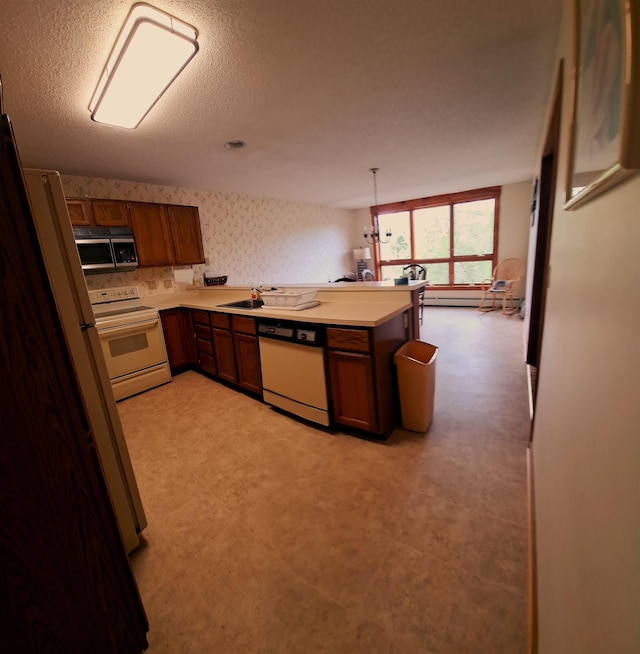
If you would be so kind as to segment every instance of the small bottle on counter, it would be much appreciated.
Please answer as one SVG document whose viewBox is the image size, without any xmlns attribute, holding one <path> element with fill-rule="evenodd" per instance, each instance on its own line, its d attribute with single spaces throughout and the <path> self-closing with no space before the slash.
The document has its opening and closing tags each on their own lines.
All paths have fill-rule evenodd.
<svg viewBox="0 0 640 654">
<path fill-rule="evenodd" d="M 252 300 L 257 300 L 259 296 L 259 294 L 255 284 L 251 284 L 251 289 L 250 296 Z"/>
</svg>

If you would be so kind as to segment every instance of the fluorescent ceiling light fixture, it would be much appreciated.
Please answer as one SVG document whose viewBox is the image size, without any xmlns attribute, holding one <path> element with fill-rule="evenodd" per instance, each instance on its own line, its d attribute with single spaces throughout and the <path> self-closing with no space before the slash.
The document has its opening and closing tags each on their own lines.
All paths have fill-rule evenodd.
<svg viewBox="0 0 640 654">
<path fill-rule="evenodd" d="M 136 128 L 142 120 L 198 51 L 197 32 L 195 28 L 164 12 L 143 3 L 138 3 L 133 6 L 118 36 L 89 105 L 93 121 L 129 128 Z"/>
</svg>

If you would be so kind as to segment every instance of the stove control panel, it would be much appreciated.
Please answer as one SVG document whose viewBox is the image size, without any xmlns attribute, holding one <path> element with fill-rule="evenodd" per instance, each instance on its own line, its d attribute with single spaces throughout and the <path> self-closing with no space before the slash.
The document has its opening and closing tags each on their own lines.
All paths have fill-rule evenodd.
<svg viewBox="0 0 640 654">
<path fill-rule="evenodd" d="M 89 291 L 89 297 L 92 305 L 118 301 L 139 299 L 139 292 L 137 286 L 132 286 L 130 287 L 120 287 L 108 289 L 104 289 Z"/>
</svg>

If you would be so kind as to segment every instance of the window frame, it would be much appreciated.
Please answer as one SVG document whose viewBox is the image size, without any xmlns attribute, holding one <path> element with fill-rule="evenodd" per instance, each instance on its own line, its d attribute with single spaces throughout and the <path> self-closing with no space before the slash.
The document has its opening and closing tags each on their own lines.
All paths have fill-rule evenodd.
<svg viewBox="0 0 640 654">
<path fill-rule="evenodd" d="M 498 262 L 500 200 L 501 192 L 501 186 L 496 186 L 462 192 L 446 194 L 392 203 L 370 207 L 372 226 L 378 231 L 376 217 L 385 214 L 409 211 L 411 242 L 411 259 L 385 260 L 380 260 L 380 245 L 377 241 L 373 247 L 375 268 L 378 279 L 383 279 L 382 270 L 387 266 L 404 266 L 412 264 L 426 265 L 448 263 L 449 275 L 449 280 L 454 280 L 454 264 L 462 262 L 491 261 L 492 273 Z M 462 203 L 490 199 L 495 200 L 494 218 L 493 251 L 491 255 L 454 255 L 454 205 Z M 430 207 L 449 206 L 450 224 L 449 257 L 443 258 L 415 258 L 415 233 L 413 211 Z M 463 284 L 450 283 L 446 284 L 434 284 L 433 286 L 443 290 L 462 290 L 479 287 L 481 283 Z"/>
</svg>

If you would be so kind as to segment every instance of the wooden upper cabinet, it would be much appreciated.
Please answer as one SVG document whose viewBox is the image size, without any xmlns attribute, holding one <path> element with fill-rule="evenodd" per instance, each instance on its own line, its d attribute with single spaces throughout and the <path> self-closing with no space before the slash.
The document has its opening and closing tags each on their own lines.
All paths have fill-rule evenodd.
<svg viewBox="0 0 640 654">
<path fill-rule="evenodd" d="M 129 207 L 129 214 L 141 266 L 180 265 L 204 263 L 204 257 L 198 209 L 197 207 L 135 202 L 130 202 Z"/>
<path fill-rule="evenodd" d="M 126 201 L 119 200 L 99 199 L 73 198 L 68 198 L 66 201 L 71 220 L 73 226 L 127 227 L 129 223 L 128 211 Z"/>
<path fill-rule="evenodd" d="M 130 202 L 129 204 L 131 225 L 133 230 L 139 259 L 139 265 L 144 266 L 171 265 L 173 261 L 173 252 L 168 218 L 165 205 L 152 203 Z"/>
<path fill-rule="evenodd" d="M 116 200 L 91 200 L 91 206 L 95 225 L 109 227 L 125 227 L 129 226 L 129 219 L 126 201 Z"/>
<path fill-rule="evenodd" d="M 167 209 L 172 240 L 174 259 L 174 263 L 178 265 L 204 263 L 204 256 L 198 207 L 190 206 L 168 205 Z"/>
<path fill-rule="evenodd" d="M 75 226 L 90 226 L 94 224 L 92 219 L 90 202 L 84 199 L 68 198 L 66 202 L 72 225 Z"/>
<path fill-rule="evenodd" d="M 183 265 L 205 263 L 198 207 L 140 202 L 129 202 L 121 200 L 74 198 L 66 199 L 72 225 L 77 226 L 129 227 L 133 229 L 140 266 Z"/>
</svg>

